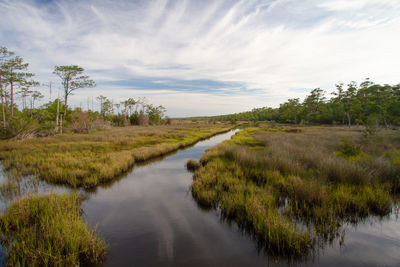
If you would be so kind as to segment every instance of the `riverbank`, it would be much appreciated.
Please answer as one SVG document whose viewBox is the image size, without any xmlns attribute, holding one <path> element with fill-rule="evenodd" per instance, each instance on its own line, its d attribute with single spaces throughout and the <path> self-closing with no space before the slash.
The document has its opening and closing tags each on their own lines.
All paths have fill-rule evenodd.
<svg viewBox="0 0 400 267">
<path fill-rule="evenodd" d="M 266 125 L 262 127 L 248 128 L 238 133 L 229 140 L 207 151 L 201 159 L 202 167 L 195 172 L 192 193 L 199 204 L 209 208 L 219 208 L 223 217 L 234 221 L 253 234 L 265 244 L 267 250 L 284 255 L 301 256 L 306 255 L 325 242 L 340 236 L 340 227 L 343 222 L 356 222 L 370 215 L 383 216 L 390 214 L 393 194 L 398 193 L 400 168 L 399 164 L 400 136 L 398 131 L 384 130 L 373 136 L 369 136 L 360 128 L 349 129 L 342 127 L 290 127 Z"/>
<path fill-rule="evenodd" d="M 4 141 L 0 142 L 0 157 L 6 170 L 15 177 L 33 174 L 39 175 L 41 179 L 53 184 L 66 184 L 72 187 L 79 187 L 90 188 L 113 179 L 128 171 L 137 161 L 144 161 L 176 150 L 223 132 L 229 131 L 233 127 L 227 124 L 211 125 L 191 124 L 187 123 L 182 125 L 160 126 L 151 126 L 147 127 L 135 126 L 98 131 L 88 134 L 66 134 L 44 138 L 38 138 L 19 141 L 15 140 Z"/>
<path fill-rule="evenodd" d="M 0 234 L 5 256 L 5 264 L 10 266 L 30 264 L 37 265 L 80 265 L 86 263 L 99 263 L 103 261 L 106 253 L 106 245 L 105 241 L 96 236 L 95 232 L 89 229 L 81 217 L 81 198 L 76 194 L 52 194 L 48 195 L 30 194 L 26 196 L 16 197 L 15 194 L 22 194 L 20 188 L 21 176 L 36 174 L 43 180 L 51 184 L 63 184 L 74 188 L 78 187 L 91 188 L 108 181 L 130 170 L 135 162 L 140 162 L 172 152 L 231 129 L 231 125 L 211 125 L 185 124 L 172 126 L 114 128 L 89 134 L 67 134 L 45 138 L 38 138 L 19 141 L 6 141 L 0 142 L 0 155 L 6 170 L 10 174 L 7 182 L 1 185 L 7 193 L 11 189 L 14 200 L 0 217 Z"/>
</svg>

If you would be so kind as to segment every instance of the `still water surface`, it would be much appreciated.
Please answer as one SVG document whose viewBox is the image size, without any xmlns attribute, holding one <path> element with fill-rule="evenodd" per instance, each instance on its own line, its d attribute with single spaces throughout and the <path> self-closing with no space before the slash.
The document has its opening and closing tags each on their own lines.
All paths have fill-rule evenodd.
<svg viewBox="0 0 400 267">
<path fill-rule="evenodd" d="M 400 222 L 394 214 L 384 219 L 371 218 L 356 226 L 344 225 L 345 233 L 344 243 L 341 247 L 337 241 L 321 250 L 312 258 L 305 261 L 291 261 L 284 259 L 278 259 L 258 249 L 255 241 L 251 237 L 244 233 L 234 224 L 229 224 L 220 218 L 217 211 L 206 211 L 198 207 L 191 194 L 192 174 L 185 169 L 185 162 L 191 158 L 200 159 L 205 150 L 231 137 L 234 131 L 198 143 L 192 147 L 143 166 L 136 166 L 129 174 L 110 186 L 96 189 L 83 204 L 85 218 L 91 226 L 97 225 L 98 232 L 110 245 L 107 260 L 103 266 L 302 266 L 400 266 Z"/>
<path fill-rule="evenodd" d="M 257 242 L 235 225 L 224 221 L 215 210 L 205 211 L 198 206 L 192 197 L 190 189 L 193 175 L 185 169 L 185 163 L 191 158 L 198 160 L 207 149 L 231 137 L 236 131 L 232 131 L 198 143 L 196 145 L 134 168 L 131 172 L 110 184 L 101 186 L 91 192 L 83 192 L 88 196 L 82 205 L 85 219 L 92 227 L 97 226 L 97 231 L 109 245 L 107 260 L 102 266 L 342 266 L 400 266 L 400 221 L 395 213 L 386 218 L 370 218 L 356 225 L 344 225 L 342 229 L 345 233 L 343 246 L 337 240 L 321 249 L 312 257 L 298 261 L 285 259 L 279 259 L 257 248 Z M 65 187 L 48 185 L 44 182 L 39 181 L 26 186 L 27 190 L 43 193 L 50 191 L 70 191 Z M 4 209 L 9 202 L 0 197 L 0 211 Z M 0 182 L 6 181 L 6 174 L 0 169 Z M 3 257 L 0 247 L 0 266 Z"/>
</svg>

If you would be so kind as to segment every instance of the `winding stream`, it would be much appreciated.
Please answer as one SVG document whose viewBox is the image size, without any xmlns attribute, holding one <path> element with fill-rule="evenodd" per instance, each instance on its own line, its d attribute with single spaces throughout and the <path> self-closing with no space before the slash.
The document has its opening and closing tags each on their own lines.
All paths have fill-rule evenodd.
<svg viewBox="0 0 400 267">
<path fill-rule="evenodd" d="M 185 162 L 191 158 L 199 160 L 205 150 L 231 137 L 236 131 L 231 131 L 198 143 L 191 147 L 134 168 L 131 172 L 110 184 L 98 187 L 94 192 L 87 193 L 87 198 L 82 205 L 85 219 L 92 227 L 96 226 L 99 235 L 103 237 L 109 245 L 107 261 L 101 266 L 302 266 L 400 266 L 400 221 L 394 213 L 386 218 L 371 218 L 357 225 L 345 225 L 344 243 L 340 246 L 338 239 L 317 252 L 319 254 L 307 260 L 297 261 L 285 259 L 277 259 L 257 248 L 256 242 L 248 235 L 242 232 L 234 223 L 230 224 L 222 219 L 215 210 L 206 211 L 199 207 L 192 197 L 190 189 L 193 175 L 185 169 Z"/>
</svg>

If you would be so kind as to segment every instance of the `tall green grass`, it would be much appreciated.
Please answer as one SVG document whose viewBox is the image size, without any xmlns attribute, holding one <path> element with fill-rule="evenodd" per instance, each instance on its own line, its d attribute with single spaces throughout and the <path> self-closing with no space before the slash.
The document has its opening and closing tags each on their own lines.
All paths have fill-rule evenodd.
<svg viewBox="0 0 400 267">
<path fill-rule="evenodd" d="M 105 242 L 97 237 L 93 231 L 88 229 L 88 227 L 81 218 L 80 199 L 77 194 L 63 195 L 50 194 L 41 196 L 37 195 L 32 195 L 21 198 L 13 202 L 0 217 L 0 229 L 1 243 L 7 254 L 5 262 L 6 266 L 78 266 L 87 263 L 99 264 L 104 259 L 106 251 L 106 246 Z"/>
<path fill-rule="evenodd" d="M 232 219 L 258 236 L 269 250 L 288 255 L 305 255 L 314 249 L 323 240 L 333 240 L 337 235 L 343 222 L 356 222 L 369 215 L 384 216 L 390 213 L 392 205 L 392 194 L 399 192 L 400 166 L 398 159 L 398 153 L 400 146 L 400 133 L 396 131 L 381 131 L 380 142 L 365 142 L 361 129 L 310 127 L 292 129 L 283 126 L 269 127 L 248 128 L 238 133 L 229 140 L 207 151 L 201 159 L 202 167 L 195 172 L 192 188 L 193 195 L 199 204 L 211 208 L 218 208 L 225 217 Z"/>
</svg>

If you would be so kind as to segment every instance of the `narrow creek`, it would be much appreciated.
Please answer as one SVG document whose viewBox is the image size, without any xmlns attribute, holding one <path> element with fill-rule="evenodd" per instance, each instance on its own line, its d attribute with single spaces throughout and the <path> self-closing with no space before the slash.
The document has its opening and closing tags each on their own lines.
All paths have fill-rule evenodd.
<svg viewBox="0 0 400 267">
<path fill-rule="evenodd" d="M 265 264 L 265 258 L 258 255 L 255 245 L 251 239 L 243 235 L 236 229 L 220 221 L 218 214 L 214 211 L 203 211 L 192 198 L 190 188 L 192 181 L 192 174 L 185 169 L 185 163 L 189 158 L 199 159 L 205 150 L 231 137 L 236 131 L 232 131 L 200 142 L 194 146 L 180 151 L 161 160 L 150 163 L 143 166 L 137 166 L 125 177 L 107 188 L 98 188 L 82 206 L 87 221 L 93 226 L 97 225 L 97 229 L 100 234 L 109 244 L 107 259 L 104 266 L 254 266 Z"/>
<path fill-rule="evenodd" d="M 400 222 L 395 214 L 383 219 L 371 218 L 355 226 L 349 224 L 345 226 L 344 244 L 340 246 L 338 240 L 318 251 L 318 255 L 306 261 L 296 261 L 284 259 L 277 259 L 259 250 L 255 241 L 248 235 L 244 233 L 234 224 L 223 221 L 216 210 L 206 211 L 201 209 L 192 198 L 190 188 L 192 181 L 192 174 L 185 169 L 185 163 L 189 158 L 199 159 L 207 149 L 231 137 L 237 131 L 232 131 L 198 143 L 194 146 L 177 152 L 160 160 L 136 167 L 127 175 L 109 187 L 99 188 L 83 204 L 85 218 L 91 226 L 96 226 L 99 233 L 110 245 L 105 266 L 267 266 L 400 266 Z"/>
<path fill-rule="evenodd" d="M 198 160 L 207 149 L 231 137 L 238 130 L 234 130 L 200 142 L 191 147 L 141 165 L 135 166 L 132 171 L 110 184 L 100 186 L 92 192 L 86 192 L 87 199 L 82 204 L 85 219 L 91 227 L 97 227 L 98 234 L 105 239 L 109 246 L 107 258 L 102 266 L 304 266 L 400 266 L 400 220 L 395 212 L 386 218 L 370 218 L 356 225 L 349 224 L 344 226 L 345 233 L 343 245 L 339 245 L 339 239 L 321 249 L 311 259 L 298 261 L 286 259 L 278 259 L 257 248 L 257 242 L 235 225 L 224 221 L 215 210 L 207 211 L 198 206 L 191 195 L 192 174 L 185 169 L 185 163 L 191 158 Z M 54 186 L 51 190 L 64 191 L 68 189 Z M 41 189 L 50 187 L 39 184 L 39 192 L 48 190 Z"/>
</svg>

